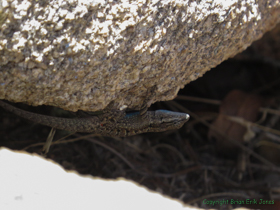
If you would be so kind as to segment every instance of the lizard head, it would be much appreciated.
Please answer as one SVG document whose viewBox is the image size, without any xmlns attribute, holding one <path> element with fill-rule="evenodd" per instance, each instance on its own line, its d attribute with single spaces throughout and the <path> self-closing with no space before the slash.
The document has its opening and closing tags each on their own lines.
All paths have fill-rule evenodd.
<svg viewBox="0 0 280 210">
<path fill-rule="evenodd" d="M 158 110 L 150 113 L 150 127 L 149 132 L 159 132 L 169 130 L 178 129 L 182 127 L 184 123 L 188 121 L 189 119 L 189 115 L 185 113 L 176 112 L 164 110 Z"/>
<path fill-rule="evenodd" d="M 139 112 L 136 112 L 128 114 L 124 117 L 119 119 L 117 122 L 112 124 L 112 136 L 129 136 L 149 132 L 160 132 L 168 130 L 172 130 L 181 128 L 185 122 L 187 122 L 189 118 L 189 114 L 163 110 L 159 110 L 155 111 L 149 111 L 142 117 Z"/>
</svg>

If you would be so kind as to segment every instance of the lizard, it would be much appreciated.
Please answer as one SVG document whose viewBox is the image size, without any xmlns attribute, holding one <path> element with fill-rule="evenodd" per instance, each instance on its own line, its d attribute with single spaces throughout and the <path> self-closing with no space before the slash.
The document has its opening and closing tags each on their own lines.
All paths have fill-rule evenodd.
<svg viewBox="0 0 280 210">
<path fill-rule="evenodd" d="M 1 100 L 0 101 L 0 106 L 6 110 L 11 112 L 19 116 L 37 123 L 48 126 L 58 129 L 65 130 L 73 132 L 77 132 L 94 133 L 98 135 L 114 137 L 125 137 L 148 132 L 160 132 L 168 130 L 172 130 L 181 128 L 185 122 L 189 121 L 189 115 L 185 113 L 176 112 L 164 110 L 146 111 L 144 114 L 140 112 L 127 113 L 124 111 L 118 110 L 110 111 L 106 113 L 79 118 L 65 118 L 50 116 L 29 112 L 15 107 Z"/>
</svg>

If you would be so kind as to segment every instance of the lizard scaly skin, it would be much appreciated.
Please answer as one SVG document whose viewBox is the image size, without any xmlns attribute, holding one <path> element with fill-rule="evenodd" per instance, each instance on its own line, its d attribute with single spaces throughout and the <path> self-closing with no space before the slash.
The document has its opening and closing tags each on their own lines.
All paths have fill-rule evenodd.
<svg viewBox="0 0 280 210">
<path fill-rule="evenodd" d="M 115 117 L 113 112 L 110 114 L 107 113 L 99 115 L 80 118 L 63 118 L 43 115 L 30 112 L 22 110 L 0 100 L 0 106 L 5 109 L 19 116 L 37 123 L 55 128 L 75 132 L 79 132 L 94 133 L 98 135 L 109 136 L 114 137 L 116 136 L 121 137 L 130 136 L 142 133 L 151 132 L 160 132 L 168 130 L 177 129 L 183 126 L 184 123 L 188 121 L 189 115 L 184 113 L 174 112 L 165 110 L 149 111 L 146 112 L 144 118 L 139 112 L 129 113 L 127 114 L 123 111 L 115 111 Z"/>
</svg>

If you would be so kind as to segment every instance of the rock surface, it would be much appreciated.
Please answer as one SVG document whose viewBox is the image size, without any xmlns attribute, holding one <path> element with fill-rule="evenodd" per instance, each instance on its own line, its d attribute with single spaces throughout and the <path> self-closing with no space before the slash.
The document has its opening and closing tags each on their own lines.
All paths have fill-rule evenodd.
<svg viewBox="0 0 280 210">
<path fill-rule="evenodd" d="M 33 105 L 50 105 L 73 111 L 81 110 L 94 111 L 108 107 L 116 109 L 123 107 L 139 109 L 143 103 L 174 99 L 177 93 L 184 85 L 197 78 L 226 59 L 245 49 L 255 40 L 259 38 L 279 22 L 280 16 L 280 1 L 258 0 L 207 1 L 203 0 L 198 2 L 192 1 L 171 0 L 159 1 L 135 1 L 69 0 L 38 1 L 24 0 L 0 0 L 0 23 L 1 27 L 0 40 L 0 98 L 16 102 L 23 102 Z"/>
</svg>

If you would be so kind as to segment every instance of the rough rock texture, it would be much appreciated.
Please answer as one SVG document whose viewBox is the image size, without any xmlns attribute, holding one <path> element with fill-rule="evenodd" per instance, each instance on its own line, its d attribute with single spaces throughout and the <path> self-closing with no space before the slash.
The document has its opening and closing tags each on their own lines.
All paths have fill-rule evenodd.
<svg viewBox="0 0 280 210">
<path fill-rule="evenodd" d="M 108 106 L 114 108 L 126 107 L 137 109 L 144 103 L 150 103 L 161 100 L 168 100 L 174 98 L 181 87 L 200 76 L 206 71 L 232 56 L 243 50 L 275 25 L 280 19 L 280 5 L 278 0 L 234 0 L 228 1 L 220 0 L 214 1 L 204 0 L 198 1 L 166 0 L 137 0 L 111 0 L 107 1 L 97 0 L 68 0 L 39 1 L 23 0 L 1 0 L 0 15 L 0 98 L 35 105 L 43 104 L 56 106 L 69 110 L 75 111 L 79 109 L 90 111 L 100 110 Z"/>
</svg>

